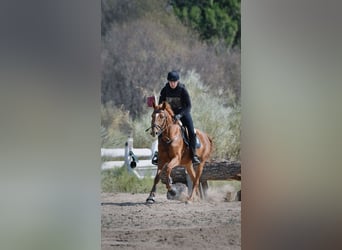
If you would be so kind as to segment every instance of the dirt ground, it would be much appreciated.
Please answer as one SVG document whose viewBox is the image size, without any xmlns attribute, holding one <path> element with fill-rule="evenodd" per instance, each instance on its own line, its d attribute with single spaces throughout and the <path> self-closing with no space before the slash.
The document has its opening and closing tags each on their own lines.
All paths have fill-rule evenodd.
<svg viewBox="0 0 342 250">
<path fill-rule="evenodd" d="M 208 190 L 208 199 L 190 203 L 174 200 L 168 200 L 165 194 L 157 194 L 155 203 L 148 205 L 144 202 L 149 194 L 111 193 L 101 193 L 101 207 L 102 211 L 101 220 L 102 226 L 101 230 L 102 235 L 101 250 L 118 249 L 147 249 L 151 250 L 156 249 L 226 249 L 241 249 L 241 202 L 235 201 L 227 201 L 227 192 L 227 188 L 222 188 L 219 190 Z"/>
</svg>

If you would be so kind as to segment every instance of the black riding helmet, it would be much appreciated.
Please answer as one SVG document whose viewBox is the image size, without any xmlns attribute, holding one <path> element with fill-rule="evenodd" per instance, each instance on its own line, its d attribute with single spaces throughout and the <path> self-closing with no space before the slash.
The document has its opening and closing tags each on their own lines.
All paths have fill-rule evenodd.
<svg viewBox="0 0 342 250">
<path fill-rule="evenodd" d="M 172 71 L 168 73 L 167 78 L 168 81 L 175 81 L 179 80 L 179 75 L 177 71 Z"/>
</svg>

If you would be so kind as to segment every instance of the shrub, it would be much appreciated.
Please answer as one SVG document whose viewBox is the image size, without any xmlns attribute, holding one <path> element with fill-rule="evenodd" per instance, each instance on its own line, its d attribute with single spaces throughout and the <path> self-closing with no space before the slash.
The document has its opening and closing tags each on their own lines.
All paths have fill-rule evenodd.
<svg viewBox="0 0 342 250">
<path fill-rule="evenodd" d="M 138 179 L 136 176 L 128 172 L 125 166 L 111 170 L 105 170 L 101 172 L 102 177 L 101 184 L 101 188 L 102 192 L 120 192 L 141 193 L 149 193 L 152 187 L 153 183 L 153 179 L 151 178 Z M 159 192 L 163 193 L 167 192 L 161 188 Z"/>
<path fill-rule="evenodd" d="M 240 151 L 240 106 L 238 105 L 231 106 L 230 103 L 234 103 L 234 101 L 224 98 L 220 98 L 213 95 L 209 88 L 202 83 L 199 74 L 193 71 L 189 71 L 182 79 L 182 82 L 185 83 L 192 100 L 192 115 L 195 127 L 205 132 L 213 139 L 214 147 L 214 151 L 212 157 L 217 158 L 222 158 L 234 160 L 238 160 Z"/>
<path fill-rule="evenodd" d="M 101 134 L 102 144 L 101 142 L 102 147 L 123 147 L 128 137 L 132 132 L 132 121 L 129 115 L 129 112 L 117 107 L 113 106 L 111 102 L 101 105 Z"/>
</svg>

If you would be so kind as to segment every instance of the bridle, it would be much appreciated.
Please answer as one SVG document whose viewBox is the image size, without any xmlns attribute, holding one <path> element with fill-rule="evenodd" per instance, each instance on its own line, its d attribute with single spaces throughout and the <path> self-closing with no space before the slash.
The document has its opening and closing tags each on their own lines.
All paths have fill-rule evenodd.
<svg viewBox="0 0 342 250">
<path fill-rule="evenodd" d="M 163 119 L 160 123 L 160 125 L 155 123 L 155 122 L 147 129 L 144 131 L 146 132 L 151 129 L 155 128 L 157 129 L 156 136 L 159 137 L 163 132 L 167 130 L 167 128 L 171 126 L 173 124 L 167 124 L 168 117 L 165 110 L 155 110 L 152 116 L 159 113 L 163 113 L 164 115 L 162 119 Z M 178 135 L 173 138 L 166 137 L 162 140 L 167 144 L 169 144 L 179 138 L 179 135 Z M 178 125 L 181 125 L 180 122 L 181 121 L 178 121 Z M 156 120 L 156 119 L 157 118 L 153 119 Z"/>
<path fill-rule="evenodd" d="M 151 127 L 148 128 L 144 131 L 146 132 L 151 129 L 152 129 L 156 128 L 157 130 L 157 134 L 155 135 L 160 136 L 167 128 L 167 115 L 164 115 L 163 120 L 162 119 L 161 125 L 154 123 L 156 122 L 152 123 Z M 152 116 L 156 114 L 161 113 L 165 114 L 165 111 L 163 110 L 155 110 L 153 114 L 152 115 Z M 156 120 L 155 118 L 154 120 Z"/>
<path fill-rule="evenodd" d="M 155 122 L 153 123 L 151 127 L 152 129 L 156 128 L 157 130 L 157 136 L 160 136 L 167 128 L 167 115 L 164 113 L 167 113 L 163 110 L 157 110 L 159 111 L 154 111 L 154 114 L 160 114 L 160 113 L 164 114 L 163 118 L 162 119 L 164 120 L 162 120 L 160 125 L 155 123 Z M 155 118 L 154 120 L 156 120 Z"/>
</svg>

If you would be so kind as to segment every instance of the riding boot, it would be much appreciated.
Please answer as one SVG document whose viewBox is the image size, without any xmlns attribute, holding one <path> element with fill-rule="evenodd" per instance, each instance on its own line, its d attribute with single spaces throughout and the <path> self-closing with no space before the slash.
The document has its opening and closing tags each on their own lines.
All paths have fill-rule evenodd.
<svg viewBox="0 0 342 250">
<path fill-rule="evenodd" d="M 154 165 L 158 165 L 158 151 L 155 151 L 153 156 L 152 159 L 152 164 Z"/>
<path fill-rule="evenodd" d="M 201 162 L 199 158 L 196 153 L 196 149 L 194 148 L 192 148 L 192 157 L 193 155 L 192 159 L 192 163 L 195 164 L 200 164 Z"/>
</svg>

